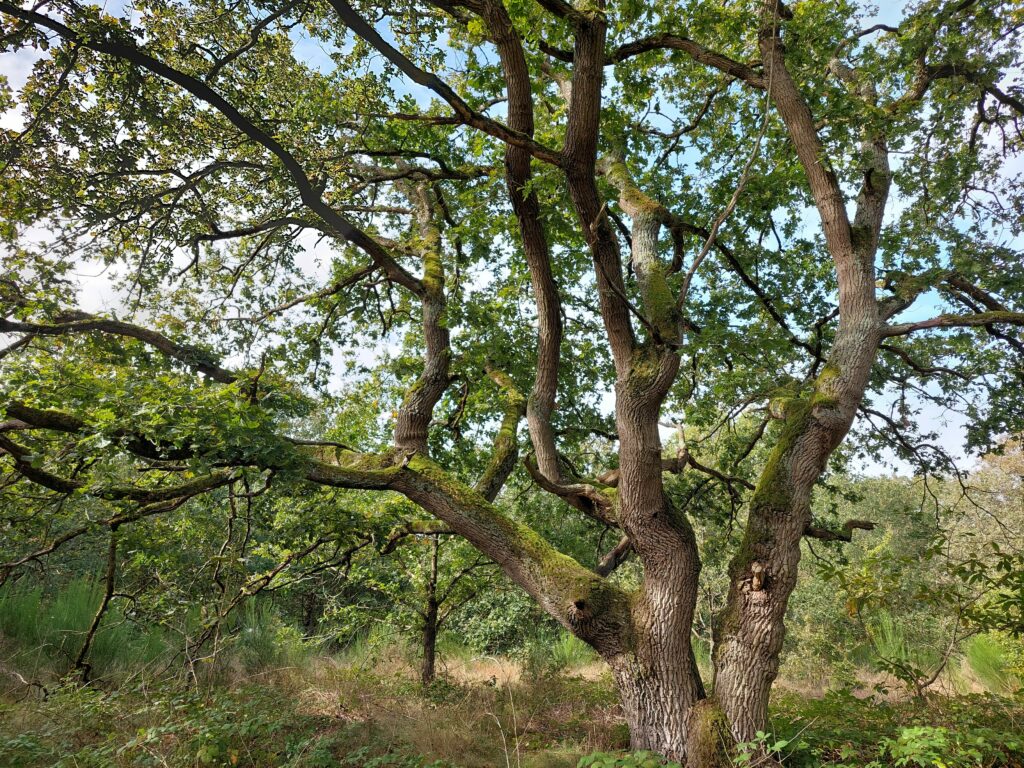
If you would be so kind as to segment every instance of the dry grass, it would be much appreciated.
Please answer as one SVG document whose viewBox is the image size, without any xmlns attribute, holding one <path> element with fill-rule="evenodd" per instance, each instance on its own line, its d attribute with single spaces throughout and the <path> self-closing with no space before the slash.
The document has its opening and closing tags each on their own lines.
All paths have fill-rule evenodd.
<svg viewBox="0 0 1024 768">
<path fill-rule="evenodd" d="M 365 736 L 436 759 L 454 759 L 467 768 L 487 768 L 506 765 L 545 766 L 573 765 L 582 753 L 624 747 L 625 731 L 606 665 L 591 662 L 566 674 L 530 676 L 519 662 L 504 658 L 455 655 L 442 660 L 438 682 L 425 691 L 418 682 L 416 665 L 398 649 L 387 649 L 369 664 L 318 657 L 289 681 L 304 713 L 329 717 L 365 728 Z"/>
</svg>

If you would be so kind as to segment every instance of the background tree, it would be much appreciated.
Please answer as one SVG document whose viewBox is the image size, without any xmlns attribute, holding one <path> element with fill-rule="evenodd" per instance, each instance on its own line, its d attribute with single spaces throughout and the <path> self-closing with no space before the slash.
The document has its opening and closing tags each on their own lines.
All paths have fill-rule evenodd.
<svg viewBox="0 0 1024 768">
<path fill-rule="evenodd" d="M 435 680 L 438 635 L 453 616 L 483 590 L 493 585 L 493 579 L 488 579 L 491 563 L 476 551 L 453 538 L 448 530 L 430 522 L 418 523 L 413 521 L 393 532 L 381 552 L 393 555 L 385 565 L 386 575 L 378 588 L 391 596 L 393 601 L 402 605 L 416 617 L 421 643 L 421 683 L 429 685 Z"/>
</svg>

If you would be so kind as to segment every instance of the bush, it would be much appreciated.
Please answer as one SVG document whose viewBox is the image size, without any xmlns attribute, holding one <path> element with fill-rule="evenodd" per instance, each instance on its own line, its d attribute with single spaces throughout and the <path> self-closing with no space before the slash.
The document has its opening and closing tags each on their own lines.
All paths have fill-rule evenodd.
<svg viewBox="0 0 1024 768">
<path fill-rule="evenodd" d="M 657 754 L 646 751 L 642 751 L 621 755 L 606 753 L 595 753 L 580 759 L 576 768 L 681 768 L 679 763 L 666 761 Z"/>
</svg>

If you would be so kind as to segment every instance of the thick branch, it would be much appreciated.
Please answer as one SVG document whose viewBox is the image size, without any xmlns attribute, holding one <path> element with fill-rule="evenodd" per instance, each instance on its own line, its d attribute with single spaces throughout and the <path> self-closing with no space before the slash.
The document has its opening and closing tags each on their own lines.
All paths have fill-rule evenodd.
<svg viewBox="0 0 1024 768">
<path fill-rule="evenodd" d="M 605 577 L 609 575 L 627 560 L 632 551 L 632 544 L 628 536 L 623 536 L 614 548 L 600 558 L 594 571 L 600 576 Z"/>
<path fill-rule="evenodd" d="M 770 94 L 791 138 L 793 146 L 804 169 L 811 191 L 820 214 L 827 243 L 832 254 L 849 254 L 853 251 L 850 225 L 841 188 L 835 174 L 828 166 L 827 156 L 816 129 L 814 119 L 785 64 L 777 14 L 777 0 L 763 0 L 761 29 L 759 35 L 759 43 L 768 77 L 771 81 Z"/>
<path fill-rule="evenodd" d="M 43 324 L 20 322 L 0 318 L 0 332 L 16 332 L 44 336 L 55 336 L 97 332 L 137 339 L 153 347 L 169 357 L 185 364 L 219 382 L 227 384 L 236 381 L 236 375 L 212 361 L 208 353 L 198 348 L 174 342 L 159 332 L 129 323 L 97 317 L 81 312 L 70 312 L 61 317 L 59 322 L 52 324 Z"/>
<path fill-rule="evenodd" d="M 416 210 L 415 218 L 418 230 L 416 239 L 421 254 L 423 269 L 421 301 L 423 337 L 425 342 L 423 371 L 405 397 L 399 409 L 394 432 L 396 447 L 405 452 L 428 453 L 428 433 L 434 408 L 451 382 L 450 373 L 451 354 L 450 335 L 446 320 L 445 272 L 442 256 L 442 235 L 435 217 L 435 195 L 425 182 L 420 182 L 407 191 Z"/>
<path fill-rule="evenodd" d="M 926 320 L 916 322 L 891 325 L 883 329 L 882 336 L 889 337 L 905 335 L 921 330 L 936 328 L 971 327 L 984 326 L 992 324 L 1006 324 L 1018 326 L 1024 326 L 1024 313 L 1008 311 L 988 311 L 970 315 L 959 315 L 945 314 Z"/>
<path fill-rule="evenodd" d="M 805 536 L 825 541 L 831 541 L 852 542 L 852 533 L 854 529 L 865 530 L 874 530 L 876 526 L 873 522 L 869 521 L 852 519 L 847 521 L 841 529 L 837 531 L 811 525 L 807 527 L 804 533 Z"/>
<path fill-rule="evenodd" d="M 577 28 L 574 51 L 575 65 L 572 77 L 572 95 L 566 127 L 565 156 L 565 173 L 571 200 L 594 261 L 600 308 L 618 375 L 623 378 L 629 372 L 636 341 L 630 317 L 631 309 L 627 301 L 617 238 L 608 221 L 605 204 L 601 199 L 595 178 L 598 140 L 600 131 L 604 48 L 607 30 L 604 18 L 596 14 L 593 19 Z"/>
<path fill-rule="evenodd" d="M 606 63 L 615 64 L 624 61 L 631 57 L 653 50 L 677 50 L 685 52 L 696 61 L 719 70 L 743 81 L 756 88 L 765 88 L 765 78 L 751 67 L 717 53 L 686 37 L 667 33 L 660 33 L 622 45 L 610 53 Z"/>
</svg>

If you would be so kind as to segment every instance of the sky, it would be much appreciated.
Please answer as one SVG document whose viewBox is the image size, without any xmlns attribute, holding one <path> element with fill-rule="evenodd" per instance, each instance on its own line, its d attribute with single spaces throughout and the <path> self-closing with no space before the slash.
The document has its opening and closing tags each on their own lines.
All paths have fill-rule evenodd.
<svg viewBox="0 0 1024 768">
<path fill-rule="evenodd" d="M 77 276 L 80 282 L 81 309 L 92 312 L 116 311 L 124 304 L 112 285 L 111 276 L 100 264 L 82 264 Z M 926 405 L 920 418 L 935 426 L 940 433 L 939 444 L 965 467 L 969 467 L 975 459 L 965 455 L 962 449 L 964 430 L 963 417 L 953 412 L 944 412 L 931 405 Z M 38 54 L 31 49 L 13 53 L 0 53 L 0 75 L 4 76 L 15 90 L 23 85 Z M 328 70 L 334 67 L 328 52 L 320 42 L 296 36 L 296 52 L 314 66 Z M 905 2 L 884 2 L 872 19 L 865 20 L 865 27 L 877 23 L 898 24 Z M 868 460 L 861 462 L 854 468 L 866 474 L 884 474 L 894 470 L 905 472 L 908 468 L 890 457 L 882 461 Z M 327 260 L 320 257 L 315 248 L 317 235 L 310 233 L 303 236 L 309 252 L 309 267 L 315 271 L 324 271 L 327 267 Z M 922 319 L 936 314 L 937 303 L 924 296 L 903 319 Z M 17 130 L 23 126 L 22 116 L 16 111 L 0 114 L 0 127 Z M 429 101 L 430 95 L 412 83 L 395 83 L 397 91 L 411 93 L 422 101 Z M 107 13 L 117 14 L 123 6 L 118 3 L 107 3 Z M 820 226 L 816 213 L 811 213 L 807 225 L 816 228 Z M 610 410 L 613 404 L 610 392 L 604 404 Z M 378 25 L 380 30 L 390 38 L 390 32 L 385 25 Z M 881 410 L 886 405 L 883 397 Z M 668 437 L 669 429 L 663 437 Z"/>
</svg>

